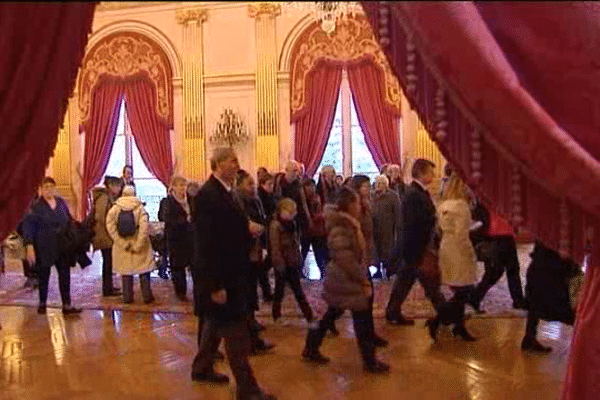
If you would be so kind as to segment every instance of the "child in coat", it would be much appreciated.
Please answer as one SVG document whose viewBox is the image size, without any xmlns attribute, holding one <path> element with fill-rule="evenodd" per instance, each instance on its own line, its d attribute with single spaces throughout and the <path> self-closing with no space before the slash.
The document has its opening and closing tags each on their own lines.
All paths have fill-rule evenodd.
<svg viewBox="0 0 600 400">
<path fill-rule="evenodd" d="M 297 205 L 292 199 L 284 198 L 278 202 L 276 214 L 270 224 L 269 240 L 272 262 L 275 269 L 276 280 L 273 307 L 273 318 L 275 321 L 281 317 L 281 304 L 284 294 L 285 284 L 289 284 L 292 290 L 305 318 L 309 322 L 313 320 L 313 313 L 307 301 L 300 282 L 302 263 L 298 233 L 295 224 L 295 219 L 297 212 Z"/>
</svg>

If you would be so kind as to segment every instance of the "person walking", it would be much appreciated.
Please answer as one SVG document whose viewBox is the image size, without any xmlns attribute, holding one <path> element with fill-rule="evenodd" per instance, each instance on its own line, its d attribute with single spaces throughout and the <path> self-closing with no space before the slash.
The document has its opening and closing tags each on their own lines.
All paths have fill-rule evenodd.
<svg viewBox="0 0 600 400">
<path fill-rule="evenodd" d="M 251 278 L 251 271 L 249 255 L 252 236 L 257 239 L 263 232 L 260 226 L 248 220 L 244 213 L 236 203 L 231 193 L 239 166 L 237 157 L 232 148 L 217 148 L 211 158 L 212 175 L 199 191 L 195 199 L 196 256 L 194 279 L 194 307 L 195 315 L 199 316 L 199 349 L 192 366 L 192 380 L 214 384 L 228 384 L 229 378 L 225 375 L 216 373 L 214 369 L 214 361 L 220 338 L 224 339 L 229 364 L 236 381 L 238 400 L 276 400 L 275 396 L 265 394 L 259 387 L 248 360 L 251 348 L 249 326 L 249 322 L 252 312 L 249 302 L 249 282 Z"/>
<path fill-rule="evenodd" d="M 375 250 L 375 258 L 377 270 L 373 278 L 382 279 L 385 273 L 389 280 L 390 270 L 390 260 L 393 248 L 397 241 L 400 229 L 401 218 L 400 211 L 400 202 L 398 194 L 389 188 L 389 179 L 384 175 L 380 175 L 375 180 L 375 189 L 372 200 L 373 232 L 373 238 Z"/>
</svg>

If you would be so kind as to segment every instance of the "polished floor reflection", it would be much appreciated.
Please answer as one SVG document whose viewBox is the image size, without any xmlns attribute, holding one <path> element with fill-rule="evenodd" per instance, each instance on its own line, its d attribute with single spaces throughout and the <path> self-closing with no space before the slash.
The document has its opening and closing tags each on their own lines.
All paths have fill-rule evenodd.
<svg viewBox="0 0 600 400">
<path fill-rule="evenodd" d="M 519 345 L 524 329 L 523 318 L 475 319 L 467 322 L 469 330 L 480 339 L 475 343 L 466 343 L 453 338 L 448 331 L 442 331 L 440 343 L 432 344 L 420 319 L 415 327 L 389 327 L 381 318 L 376 321 L 378 332 L 391 341 L 390 347 L 380 352 L 381 356 L 392 365 L 392 373 L 385 378 L 363 374 L 350 320 L 347 316 L 339 322 L 341 337 L 326 337 L 322 352 L 334 359 L 329 366 L 317 367 L 301 362 L 300 355 L 306 330 L 305 322 L 299 319 L 287 319 L 275 325 L 265 319 L 267 329 L 264 336 L 278 345 L 271 354 L 253 358 L 252 363 L 260 382 L 280 399 L 433 399 L 447 400 L 470 399 L 557 399 L 566 366 L 571 329 L 559 324 L 543 324 L 539 332 L 543 342 L 555 348 L 549 355 L 522 354 Z M 218 400 L 233 399 L 233 387 L 217 388 L 190 382 L 190 364 L 196 351 L 195 320 L 190 315 L 159 313 L 84 311 L 79 319 L 64 319 L 59 309 L 49 309 L 46 316 L 37 315 L 35 308 L 15 307 L 0 307 L 0 399 L 213 399 Z M 217 370 L 230 374 L 226 363 L 217 363 Z"/>
</svg>

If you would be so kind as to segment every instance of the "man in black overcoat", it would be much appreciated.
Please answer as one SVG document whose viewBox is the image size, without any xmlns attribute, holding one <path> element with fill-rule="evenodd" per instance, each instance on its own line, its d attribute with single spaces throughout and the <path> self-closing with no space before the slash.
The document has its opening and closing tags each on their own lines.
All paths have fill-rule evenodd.
<svg viewBox="0 0 600 400">
<path fill-rule="evenodd" d="M 230 379 L 225 375 L 214 372 L 214 359 L 220 338 L 224 339 L 229 363 L 237 384 L 238 400 L 275 400 L 274 396 L 264 394 L 258 385 L 248 360 L 250 349 L 250 335 L 248 327 L 248 319 L 251 315 L 248 283 L 251 272 L 249 254 L 249 247 L 251 236 L 258 237 L 262 231 L 249 221 L 234 200 L 231 191 L 239 166 L 237 157 L 232 148 L 217 148 L 211 159 L 212 175 L 199 191 L 195 199 L 196 253 L 196 261 L 194 277 L 194 302 L 195 314 L 202 319 L 198 353 L 194 360 L 192 368 L 192 380 L 226 385 Z"/>
<path fill-rule="evenodd" d="M 436 220 L 436 208 L 426 187 L 434 180 L 434 163 L 424 159 L 419 159 L 414 162 L 412 170 L 413 181 L 406 191 L 401 207 L 401 212 L 403 224 L 399 244 L 393 257 L 392 264 L 400 265 L 386 310 L 386 318 L 390 323 L 400 325 L 413 325 L 414 321 L 405 319 L 400 312 L 401 306 L 417 279 L 424 288 L 426 295 L 436 308 L 445 301 L 439 289 L 439 283 L 425 272 L 422 266 L 426 253 L 432 245 Z"/>
</svg>

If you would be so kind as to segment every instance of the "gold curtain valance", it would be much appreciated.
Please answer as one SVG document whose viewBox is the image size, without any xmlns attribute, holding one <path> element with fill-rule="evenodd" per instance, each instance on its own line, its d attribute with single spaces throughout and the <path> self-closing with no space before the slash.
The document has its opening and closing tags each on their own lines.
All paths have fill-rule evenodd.
<svg viewBox="0 0 600 400">
<path fill-rule="evenodd" d="M 379 44 L 373 34 L 368 21 L 365 16 L 359 15 L 354 17 L 346 16 L 337 21 L 335 31 L 329 34 L 323 31 L 317 22 L 312 23 L 300 36 L 292 51 L 291 64 L 291 115 L 295 115 L 306 106 L 306 80 L 309 73 L 319 60 L 324 59 L 340 62 L 347 62 L 357 60 L 369 55 L 385 74 L 385 100 L 399 115 L 401 107 L 401 91 L 399 83 L 392 71 Z"/>
<path fill-rule="evenodd" d="M 144 35 L 134 32 L 120 32 L 107 36 L 97 43 L 86 55 L 82 64 L 83 68 L 79 82 L 79 106 L 82 126 L 88 120 L 90 113 L 90 107 L 93 91 L 101 76 L 105 75 L 124 79 L 144 72 L 156 84 L 156 100 L 157 114 L 172 126 L 173 120 L 172 71 L 167 56 L 157 43 Z"/>
</svg>

